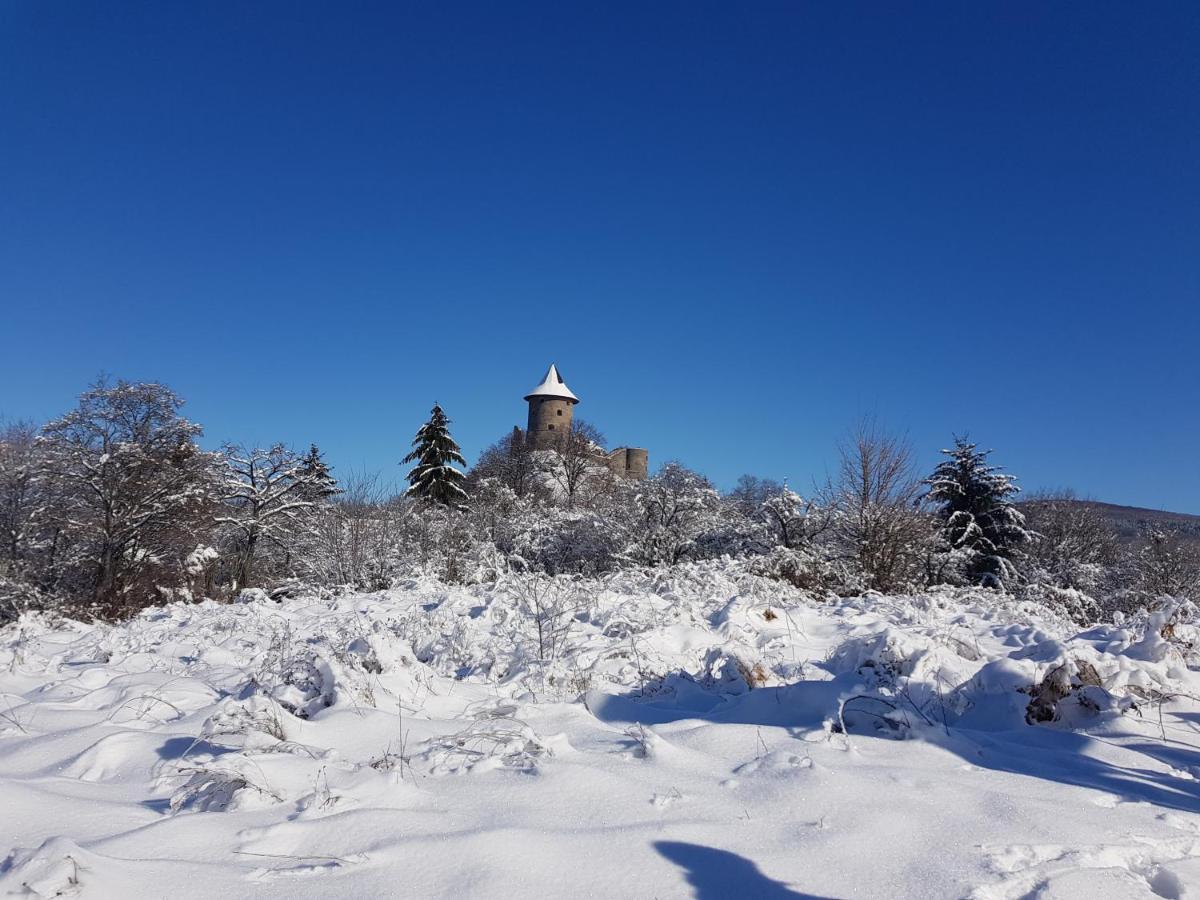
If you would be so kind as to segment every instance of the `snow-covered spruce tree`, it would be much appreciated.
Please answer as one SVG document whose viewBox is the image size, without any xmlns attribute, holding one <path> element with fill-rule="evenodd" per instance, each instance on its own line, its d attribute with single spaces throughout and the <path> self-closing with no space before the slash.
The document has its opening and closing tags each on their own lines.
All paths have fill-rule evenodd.
<svg viewBox="0 0 1200 900">
<path fill-rule="evenodd" d="M 956 437 L 954 448 L 942 451 L 948 458 L 937 466 L 932 476 L 924 482 L 928 487 L 927 498 L 939 507 L 943 535 L 952 549 L 966 552 L 966 575 L 973 583 L 1003 589 L 1016 578 L 1016 570 L 1012 561 L 1016 551 L 1030 540 L 1024 516 L 1011 500 L 1020 490 L 1012 476 L 1003 473 L 1000 467 L 989 465 L 986 459 L 991 451 L 979 451 L 975 443 Z"/>
<path fill-rule="evenodd" d="M 452 438 L 448 430 L 449 421 L 441 407 L 435 404 L 431 412 L 431 418 L 418 431 L 413 441 L 413 450 L 403 459 L 402 463 L 417 462 L 406 477 L 410 485 L 406 493 L 411 497 L 451 508 L 463 508 L 469 498 L 464 486 L 465 480 L 464 471 L 454 467 L 455 463 L 465 468 L 466 462 L 457 443 Z"/>
<path fill-rule="evenodd" d="M 309 451 L 300 457 L 300 469 L 298 494 L 306 499 L 318 504 L 342 493 L 337 482 L 317 445 L 311 443 Z"/>
</svg>

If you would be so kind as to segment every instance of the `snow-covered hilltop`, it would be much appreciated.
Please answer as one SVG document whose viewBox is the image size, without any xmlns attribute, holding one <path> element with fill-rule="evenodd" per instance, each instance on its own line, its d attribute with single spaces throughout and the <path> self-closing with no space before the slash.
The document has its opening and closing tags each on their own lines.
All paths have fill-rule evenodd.
<svg viewBox="0 0 1200 900">
<path fill-rule="evenodd" d="M 990 591 L 948 588 L 915 596 L 872 595 L 821 602 L 733 563 L 714 561 L 655 571 L 628 569 L 598 580 L 510 574 L 489 585 L 453 586 L 418 578 L 380 593 L 305 591 L 277 602 L 250 590 L 230 605 L 207 602 L 151 608 L 121 624 L 86 624 L 32 612 L 0 632 L 0 894 L 35 897 L 529 897 L 1190 897 L 1200 886 L 1200 687 L 1192 647 L 1197 633 L 1176 608 L 1082 631 L 1046 609 Z"/>
</svg>

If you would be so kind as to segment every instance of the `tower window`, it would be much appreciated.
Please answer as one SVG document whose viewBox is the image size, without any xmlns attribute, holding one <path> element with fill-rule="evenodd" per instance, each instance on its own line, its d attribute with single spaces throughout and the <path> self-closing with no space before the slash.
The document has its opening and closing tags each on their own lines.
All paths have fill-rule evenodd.
<svg viewBox="0 0 1200 900">
<path fill-rule="evenodd" d="M 553 424 L 549 424 L 548 426 L 548 430 L 554 430 L 554 426 Z"/>
<path fill-rule="evenodd" d="M 561 409 L 560 409 L 556 411 L 556 415 L 560 417 L 564 414 L 563 413 Z"/>
</svg>

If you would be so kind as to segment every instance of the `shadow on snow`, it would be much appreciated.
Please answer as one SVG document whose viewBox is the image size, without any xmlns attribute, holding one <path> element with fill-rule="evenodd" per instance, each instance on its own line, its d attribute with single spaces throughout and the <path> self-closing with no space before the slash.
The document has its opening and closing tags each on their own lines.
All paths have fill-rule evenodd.
<svg viewBox="0 0 1200 900">
<path fill-rule="evenodd" d="M 950 727 L 948 736 L 940 726 L 915 732 L 929 742 L 980 768 L 1106 792 L 1126 802 L 1143 802 L 1170 809 L 1200 814 L 1200 748 L 1174 740 L 1160 742 L 1144 739 L 1116 741 L 1051 726 L 1021 725 L 996 731 Z M 594 692 L 588 696 L 588 707 L 599 720 L 612 724 L 629 723 L 656 725 L 689 720 L 721 724 L 785 727 L 794 735 L 821 728 L 826 719 L 834 717 L 846 686 L 837 679 L 830 681 L 804 681 L 784 686 L 759 688 L 741 696 L 721 697 L 694 684 L 671 696 L 608 695 Z M 1107 748 L 1130 757 L 1140 757 L 1147 765 L 1121 765 L 1099 757 Z M 1175 772 L 1156 770 L 1153 765 L 1169 767 Z M 857 734 L 856 740 L 877 738 Z"/>
<path fill-rule="evenodd" d="M 732 897 L 759 898 L 763 900 L 834 900 L 792 890 L 784 884 L 765 876 L 755 863 L 732 852 L 690 843 L 673 841 L 656 841 L 653 846 L 664 857 L 684 869 L 688 883 L 694 888 L 696 900 L 721 900 Z"/>
</svg>

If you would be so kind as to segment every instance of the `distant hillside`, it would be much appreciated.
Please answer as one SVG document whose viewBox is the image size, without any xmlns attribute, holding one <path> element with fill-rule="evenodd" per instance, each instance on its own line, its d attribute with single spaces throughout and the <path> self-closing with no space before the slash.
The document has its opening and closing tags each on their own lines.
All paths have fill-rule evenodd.
<svg viewBox="0 0 1200 900">
<path fill-rule="evenodd" d="M 1200 543 L 1200 515 L 1196 515 L 1113 504 L 1090 500 L 1074 500 L 1073 502 L 1089 507 L 1108 519 L 1123 539 L 1129 541 L 1134 540 L 1149 527 L 1154 527 L 1179 534 Z"/>
</svg>

